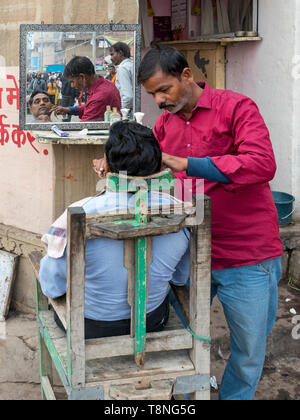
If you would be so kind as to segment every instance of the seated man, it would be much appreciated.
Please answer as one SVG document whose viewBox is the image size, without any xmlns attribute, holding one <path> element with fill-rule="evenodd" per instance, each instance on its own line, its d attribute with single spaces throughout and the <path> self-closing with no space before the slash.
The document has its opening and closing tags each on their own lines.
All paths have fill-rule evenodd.
<svg viewBox="0 0 300 420">
<path fill-rule="evenodd" d="M 88 99 L 86 104 L 81 106 L 64 107 L 58 106 L 54 108 L 54 112 L 58 115 L 62 114 L 77 115 L 79 116 L 81 122 L 90 121 L 104 121 L 104 114 L 108 105 L 112 108 L 116 107 L 119 111 L 121 107 L 121 100 L 119 92 L 115 85 L 111 82 L 96 74 L 93 63 L 86 57 L 76 56 L 68 63 L 64 71 L 64 75 L 70 82 L 72 87 L 80 91 L 84 91 L 87 90 Z"/>
<path fill-rule="evenodd" d="M 37 90 L 32 93 L 28 102 L 29 107 L 30 111 L 33 116 L 33 123 L 38 122 L 42 123 L 45 122 L 50 122 L 51 120 L 50 116 L 52 111 L 52 104 L 50 98 L 50 97 L 47 92 Z"/>
<path fill-rule="evenodd" d="M 124 266 L 124 242 L 105 238 L 100 238 L 86 241 L 85 307 L 85 334 L 86 338 L 123 335 L 130 333 L 130 319 L 131 311 L 128 302 L 128 283 L 127 270 Z M 149 287 L 147 309 L 147 332 L 161 331 L 167 323 L 169 312 L 169 304 L 168 300 L 169 282 L 179 285 L 184 285 L 189 277 L 189 232 L 185 229 L 177 233 L 153 237 L 153 261 L 149 268 Z M 131 176 L 149 176 L 160 171 L 162 162 L 161 150 L 151 130 L 134 122 L 118 122 L 111 127 L 109 139 L 105 147 L 106 163 L 105 170 L 116 173 L 122 171 Z M 61 249 L 61 253 L 49 253 L 49 246 L 47 254 L 41 261 L 40 274 L 41 286 L 44 294 L 52 299 L 66 294 L 66 274 L 67 264 L 66 249 Z M 87 214 L 130 208 L 134 208 L 134 194 L 105 191 L 104 193 L 86 200 L 82 206 Z M 156 206 L 160 204 L 171 204 L 172 198 L 153 191 L 149 195 L 149 204 Z M 65 239 L 66 232 L 59 229 Z M 53 227 L 48 232 L 49 236 L 53 231 Z M 60 325 L 56 316 L 56 322 Z"/>
</svg>

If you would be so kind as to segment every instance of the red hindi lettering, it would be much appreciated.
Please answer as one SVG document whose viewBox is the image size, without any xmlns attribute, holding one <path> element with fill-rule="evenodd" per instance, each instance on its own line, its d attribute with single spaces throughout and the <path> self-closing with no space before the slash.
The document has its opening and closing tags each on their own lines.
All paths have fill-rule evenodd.
<svg viewBox="0 0 300 420">
<path fill-rule="evenodd" d="M 7 100 L 10 105 L 13 105 L 13 101 L 16 100 L 17 106 L 17 110 L 19 110 L 19 88 L 13 75 L 7 75 L 7 80 L 13 80 L 14 86 L 16 87 L 12 88 L 6 88 L 6 89 L 9 93 L 7 97 Z"/>
<path fill-rule="evenodd" d="M 10 125 L 8 124 L 4 124 L 3 122 L 3 118 L 7 118 L 7 116 L 5 115 L 0 115 L 0 145 L 2 145 L 2 146 L 6 143 L 8 143 L 9 139 L 9 133 L 7 129 L 5 129 L 10 127 Z"/>
<path fill-rule="evenodd" d="M 35 151 L 39 154 L 40 152 L 34 147 L 33 142 L 36 140 L 35 137 L 31 136 L 31 135 L 28 131 L 27 134 L 27 138 L 30 144 Z"/>
<path fill-rule="evenodd" d="M 19 149 L 22 146 L 20 145 L 25 145 L 26 141 L 26 134 L 24 131 L 20 130 L 18 125 L 14 125 L 12 126 L 14 129 L 11 134 L 13 143 L 17 145 Z"/>
</svg>

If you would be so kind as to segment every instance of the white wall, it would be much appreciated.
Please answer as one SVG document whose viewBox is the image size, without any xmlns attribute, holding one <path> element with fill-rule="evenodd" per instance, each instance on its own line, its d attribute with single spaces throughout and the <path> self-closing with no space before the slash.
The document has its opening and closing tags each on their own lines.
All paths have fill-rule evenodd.
<svg viewBox="0 0 300 420">
<path fill-rule="evenodd" d="M 294 103 L 293 126 L 294 131 L 293 138 L 293 166 L 292 164 L 293 171 L 292 175 L 293 183 L 292 185 L 293 189 L 293 193 L 296 198 L 297 208 L 296 206 L 297 214 L 300 218 L 300 2 L 296 0 L 295 26 L 296 30 L 295 41 L 295 53 L 293 63 L 293 72 L 294 86 L 293 91 Z"/>
<path fill-rule="evenodd" d="M 300 105 L 299 98 L 300 94 L 299 77 L 295 77 L 295 56 L 298 49 L 298 61 L 300 64 L 300 27 L 299 10 L 300 6 L 298 0 L 259 0 L 259 34 L 263 38 L 263 42 L 252 42 L 235 44 L 227 48 L 226 87 L 251 97 L 258 105 L 269 129 L 276 156 L 278 168 L 275 178 L 271 183 L 272 189 L 286 192 L 295 195 L 298 202 L 297 213 L 300 214 L 300 202 L 299 173 L 300 151 L 299 114 Z"/>
</svg>

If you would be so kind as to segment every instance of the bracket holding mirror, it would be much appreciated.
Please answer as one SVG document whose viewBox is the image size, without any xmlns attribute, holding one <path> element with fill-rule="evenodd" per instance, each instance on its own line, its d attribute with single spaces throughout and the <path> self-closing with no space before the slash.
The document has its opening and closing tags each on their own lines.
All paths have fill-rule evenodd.
<svg viewBox="0 0 300 420">
<path fill-rule="evenodd" d="M 27 25 L 21 24 L 20 29 L 20 102 L 19 125 L 21 130 L 50 130 L 54 124 L 63 130 L 81 130 L 85 128 L 92 130 L 105 130 L 109 128 L 110 124 L 104 120 L 104 116 L 100 116 L 95 119 L 81 121 L 80 115 L 67 115 L 67 119 L 72 119 L 66 122 L 66 116 L 60 115 L 55 116 L 54 112 L 50 112 L 46 108 L 37 112 L 29 102 L 32 91 L 45 91 L 49 94 L 52 105 L 66 104 L 67 98 L 71 98 L 67 106 L 72 106 L 72 99 L 75 105 L 85 105 L 88 99 L 85 88 L 74 93 L 74 85 L 67 79 L 67 87 L 72 89 L 72 96 L 67 94 L 70 90 L 63 91 L 62 82 L 66 80 L 63 75 L 65 67 L 74 56 L 87 57 L 93 63 L 96 75 L 100 78 L 111 80 L 109 73 L 109 64 L 115 64 L 111 61 L 110 48 L 118 42 L 125 43 L 130 49 L 129 67 L 131 62 L 132 82 L 132 108 L 129 115 L 133 118 L 133 114 L 141 111 L 141 89 L 137 82 L 137 72 L 141 59 L 141 28 L 139 24 L 71 25 Z M 116 71 L 120 63 L 115 63 Z M 39 95 L 42 102 L 44 95 Z"/>
</svg>

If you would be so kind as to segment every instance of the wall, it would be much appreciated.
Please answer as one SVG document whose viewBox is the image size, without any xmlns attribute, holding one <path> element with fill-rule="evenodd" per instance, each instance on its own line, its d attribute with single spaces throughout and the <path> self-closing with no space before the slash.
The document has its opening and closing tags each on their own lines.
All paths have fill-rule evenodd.
<svg viewBox="0 0 300 420">
<path fill-rule="evenodd" d="M 252 98 L 258 105 L 269 129 L 276 156 L 278 168 L 276 176 L 271 185 L 273 189 L 293 194 L 297 199 L 297 213 L 300 217 L 299 163 L 300 159 L 299 106 L 300 87 L 299 74 L 295 78 L 296 64 L 300 64 L 300 33 L 299 2 L 295 0 L 284 1 L 280 0 L 261 0 L 259 4 L 259 34 L 263 37 L 263 42 L 231 45 L 227 49 L 227 55 L 226 84 L 227 88 L 240 92 Z"/>
<path fill-rule="evenodd" d="M 1 0 L 0 27 L 1 40 L 0 47 L 0 106 L 0 149 L 1 163 L 0 168 L 1 190 L 0 224 L 9 225 L 33 232 L 40 233 L 44 232 L 53 220 L 55 208 L 54 187 L 56 182 L 55 157 L 52 146 L 38 144 L 32 137 L 28 137 L 28 133 L 18 132 L 18 104 L 16 98 L 9 103 L 8 99 L 15 80 L 18 89 L 19 43 L 19 24 L 34 23 L 38 24 L 67 23 L 79 24 L 92 23 L 108 23 L 112 20 L 116 23 L 137 23 L 138 9 L 136 0 L 88 0 L 88 7 L 86 2 L 79 0 L 49 0 L 45 3 L 41 0 L 16 0 L 12 2 L 8 0 Z M 13 75 L 15 79 L 6 77 Z"/>
<path fill-rule="evenodd" d="M 299 1 L 296 1 L 295 26 L 295 53 L 293 59 L 292 73 L 294 82 L 293 91 L 294 110 L 293 117 L 293 158 L 292 165 L 293 170 L 292 173 L 292 191 L 296 198 L 297 210 L 296 214 L 300 219 L 300 149 L 300 125 L 299 121 L 300 113 L 300 5 Z"/>
</svg>

